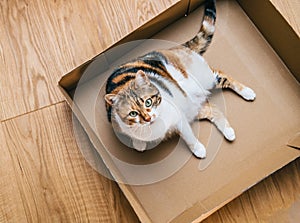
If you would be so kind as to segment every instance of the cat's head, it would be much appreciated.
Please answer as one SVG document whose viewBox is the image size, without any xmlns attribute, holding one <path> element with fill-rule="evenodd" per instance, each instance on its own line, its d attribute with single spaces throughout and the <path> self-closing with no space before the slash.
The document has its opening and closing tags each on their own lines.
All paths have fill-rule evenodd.
<svg viewBox="0 0 300 223">
<path fill-rule="evenodd" d="M 129 126 L 135 127 L 141 125 L 148 125 L 154 121 L 158 116 L 158 107 L 161 102 L 161 96 L 159 90 L 152 84 L 147 76 L 144 72 L 140 70 L 136 74 L 135 78 L 130 81 L 127 85 L 116 94 L 106 94 L 105 99 L 106 103 L 111 106 L 115 114 L 119 116 L 119 117 L 123 123 Z"/>
</svg>

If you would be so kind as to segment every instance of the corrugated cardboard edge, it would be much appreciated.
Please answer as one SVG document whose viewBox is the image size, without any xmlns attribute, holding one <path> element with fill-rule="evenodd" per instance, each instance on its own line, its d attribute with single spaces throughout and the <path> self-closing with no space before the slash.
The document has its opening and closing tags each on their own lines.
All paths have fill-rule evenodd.
<svg viewBox="0 0 300 223">
<path fill-rule="evenodd" d="M 85 70 L 90 64 L 93 60 L 90 60 L 88 61 L 76 68 L 72 71 L 62 77 L 61 78 L 58 83 L 58 86 L 61 91 L 66 98 L 66 94 L 65 91 L 69 91 L 76 88 L 77 84 Z"/>
<path fill-rule="evenodd" d="M 270 0 L 237 0 L 241 6 L 248 16 L 260 31 L 265 38 L 275 51 L 281 58 L 289 69 L 293 74 L 298 81 L 300 81 L 300 65 L 299 61 L 300 45 L 299 37 L 294 30 L 285 19 L 272 3 Z"/>
</svg>

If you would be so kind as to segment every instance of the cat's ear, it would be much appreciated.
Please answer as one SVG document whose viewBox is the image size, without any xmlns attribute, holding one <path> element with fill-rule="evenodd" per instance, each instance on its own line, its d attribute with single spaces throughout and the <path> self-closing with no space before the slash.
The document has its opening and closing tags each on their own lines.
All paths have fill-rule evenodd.
<svg viewBox="0 0 300 223">
<path fill-rule="evenodd" d="M 112 105 L 114 103 L 116 96 L 116 94 L 106 94 L 104 98 L 106 102 L 110 105 Z"/>
<path fill-rule="evenodd" d="M 137 88 L 144 85 L 149 85 L 150 83 L 149 79 L 145 73 L 141 70 L 140 70 L 136 73 L 135 84 L 135 88 Z"/>
</svg>

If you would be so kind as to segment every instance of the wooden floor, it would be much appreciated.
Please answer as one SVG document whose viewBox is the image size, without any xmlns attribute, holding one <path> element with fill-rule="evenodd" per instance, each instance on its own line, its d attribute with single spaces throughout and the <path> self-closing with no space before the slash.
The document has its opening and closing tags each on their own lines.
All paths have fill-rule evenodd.
<svg viewBox="0 0 300 223">
<path fill-rule="evenodd" d="M 94 56 L 177 1 L 173 0 L 104 0 L 74 1 L 51 0 L 29 1 L 5 0 L 0 2 L 0 138 L 0 222 L 138 222 L 138 219 L 123 194 L 115 183 L 103 177 L 93 170 L 83 158 L 77 146 L 72 130 L 71 112 L 57 88 L 57 82 L 61 76 Z M 297 159 L 252 188 L 205 220 L 206 223 L 215 222 L 300 222 L 300 159 Z M 295 0 L 272 0 L 299 34 L 299 2 Z"/>
</svg>

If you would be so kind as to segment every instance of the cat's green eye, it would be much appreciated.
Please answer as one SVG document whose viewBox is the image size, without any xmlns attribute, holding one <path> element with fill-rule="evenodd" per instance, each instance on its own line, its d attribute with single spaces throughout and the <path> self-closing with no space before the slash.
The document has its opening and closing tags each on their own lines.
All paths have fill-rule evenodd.
<svg viewBox="0 0 300 223">
<path fill-rule="evenodd" d="M 138 113 L 137 111 L 131 111 L 129 114 L 129 116 L 134 117 L 135 117 L 139 114 Z"/>
<path fill-rule="evenodd" d="M 148 107 L 150 107 L 152 104 L 152 100 L 153 99 L 149 98 L 145 101 L 145 106 Z"/>
</svg>

